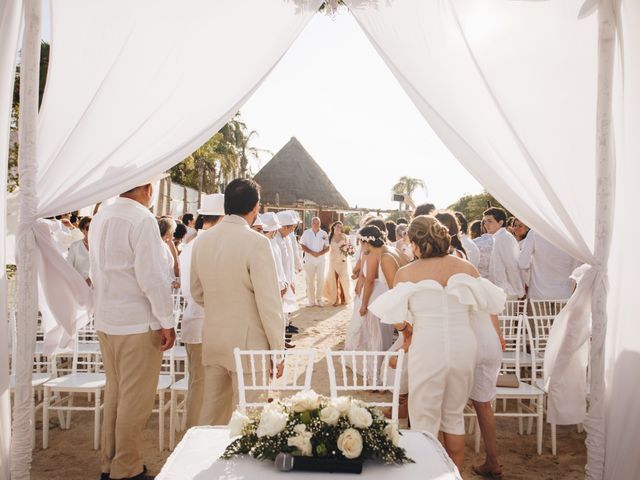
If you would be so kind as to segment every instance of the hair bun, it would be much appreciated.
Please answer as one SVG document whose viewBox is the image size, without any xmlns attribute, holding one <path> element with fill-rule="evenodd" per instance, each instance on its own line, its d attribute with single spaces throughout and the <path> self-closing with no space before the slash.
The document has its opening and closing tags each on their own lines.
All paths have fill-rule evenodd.
<svg viewBox="0 0 640 480">
<path fill-rule="evenodd" d="M 451 243 L 451 237 L 449 234 L 448 229 L 435 218 L 431 216 L 422 215 L 415 218 L 410 224 L 408 234 L 411 241 L 417 245 L 420 251 L 420 258 L 442 257 L 448 254 Z"/>
</svg>

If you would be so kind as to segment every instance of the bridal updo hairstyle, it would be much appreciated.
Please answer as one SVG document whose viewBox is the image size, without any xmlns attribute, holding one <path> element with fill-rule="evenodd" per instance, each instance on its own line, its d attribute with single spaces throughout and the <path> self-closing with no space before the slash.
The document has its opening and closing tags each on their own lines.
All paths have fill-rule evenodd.
<svg viewBox="0 0 640 480">
<path fill-rule="evenodd" d="M 409 227 L 408 233 L 410 241 L 416 245 L 420 252 L 419 258 L 423 259 L 441 257 L 448 255 L 451 244 L 451 237 L 447 228 L 443 225 L 433 216 L 421 215 L 414 218 Z"/>
<path fill-rule="evenodd" d="M 362 243 L 366 243 L 375 248 L 379 248 L 384 246 L 386 242 L 385 234 L 375 225 L 368 225 L 359 230 L 359 238 Z"/>
</svg>

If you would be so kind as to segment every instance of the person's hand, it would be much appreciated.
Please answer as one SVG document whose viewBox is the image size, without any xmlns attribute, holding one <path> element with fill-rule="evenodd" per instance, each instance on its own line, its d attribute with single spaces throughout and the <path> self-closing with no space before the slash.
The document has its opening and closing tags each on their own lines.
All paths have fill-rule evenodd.
<svg viewBox="0 0 640 480">
<path fill-rule="evenodd" d="M 395 369 L 396 369 L 397 365 L 397 357 L 391 357 L 389 360 L 388 364 L 390 368 Z"/>
<path fill-rule="evenodd" d="M 273 375 L 274 373 L 276 378 L 281 378 L 283 374 L 284 368 L 284 360 L 280 361 L 276 366 L 275 369 L 273 365 L 273 360 L 270 360 L 270 368 Z"/>
<path fill-rule="evenodd" d="M 163 329 L 157 330 L 162 340 L 161 348 L 160 346 L 161 351 L 165 351 L 171 349 L 175 343 L 176 335 L 175 328 L 169 329 Z"/>
<path fill-rule="evenodd" d="M 181 285 L 179 280 L 174 280 L 171 285 L 171 288 L 174 289 L 179 289 Z"/>
<path fill-rule="evenodd" d="M 502 352 L 505 352 L 506 350 L 506 342 L 503 335 L 500 335 L 499 338 L 501 346 Z"/>
<path fill-rule="evenodd" d="M 362 304 L 359 311 L 360 315 L 364 317 L 367 313 L 368 312 L 368 308 L 367 305 Z"/>
</svg>

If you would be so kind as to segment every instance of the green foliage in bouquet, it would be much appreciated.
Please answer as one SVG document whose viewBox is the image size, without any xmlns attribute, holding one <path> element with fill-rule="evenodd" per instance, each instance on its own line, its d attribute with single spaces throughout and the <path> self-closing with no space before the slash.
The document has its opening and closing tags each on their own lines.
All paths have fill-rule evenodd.
<svg viewBox="0 0 640 480">
<path fill-rule="evenodd" d="M 388 421 L 377 408 L 371 407 L 360 401 L 345 396 L 332 401 L 311 391 L 299 393 L 289 399 L 273 402 L 258 413 L 248 416 L 235 411 L 229 425 L 231 436 L 236 438 L 226 449 L 221 458 L 229 459 L 236 455 L 247 454 L 259 460 L 274 460 L 279 453 L 291 453 L 295 455 L 310 456 L 322 458 L 367 459 L 376 459 L 388 464 L 414 463 L 398 445 L 400 433 L 396 424 Z"/>
</svg>

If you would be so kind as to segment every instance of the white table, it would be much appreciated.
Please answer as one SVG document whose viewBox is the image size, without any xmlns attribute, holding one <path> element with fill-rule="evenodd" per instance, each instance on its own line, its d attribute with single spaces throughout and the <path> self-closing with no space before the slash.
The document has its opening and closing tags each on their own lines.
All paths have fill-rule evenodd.
<svg viewBox="0 0 640 480">
<path fill-rule="evenodd" d="M 228 460 L 219 460 L 220 456 L 231 440 L 228 429 L 224 427 L 194 427 L 189 430 L 168 459 L 156 480 L 211 480 L 215 479 L 238 480 L 268 480 L 272 479 L 287 480 L 301 480 L 313 476 L 318 479 L 325 478 L 337 479 L 341 478 L 355 480 L 358 476 L 351 474 L 300 472 L 278 472 L 273 462 L 256 460 L 252 458 L 243 456 Z M 400 445 L 406 449 L 407 453 L 416 463 L 397 466 L 387 466 L 377 462 L 365 461 L 362 475 L 377 480 L 408 480 L 412 479 L 429 480 L 462 480 L 457 469 L 437 440 L 430 435 L 416 431 L 406 430 L 402 432 Z"/>
</svg>

